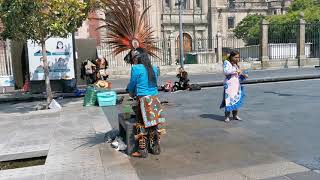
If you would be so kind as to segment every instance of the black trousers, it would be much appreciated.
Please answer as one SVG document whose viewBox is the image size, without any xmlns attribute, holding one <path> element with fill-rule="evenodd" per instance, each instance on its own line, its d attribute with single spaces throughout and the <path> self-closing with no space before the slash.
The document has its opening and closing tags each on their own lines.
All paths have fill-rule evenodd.
<svg viewBox="0 0 320 180">
<path fill-rule="evenodd" d="M 234 117 L 238 115 L 238 110 L 234 110 L 233 112 L 232 110 L 232 114 Z M 230 117 L 231 112 L 225 111 L 225 115 L 226 117 Z"/>
</svg>

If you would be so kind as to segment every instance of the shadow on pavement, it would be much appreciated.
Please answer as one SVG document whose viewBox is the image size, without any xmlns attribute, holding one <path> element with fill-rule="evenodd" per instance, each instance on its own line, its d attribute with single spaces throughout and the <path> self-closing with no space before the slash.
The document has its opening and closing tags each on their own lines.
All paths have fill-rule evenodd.
<svg viewBox="0 0 320 180">
<path fill-rule="evenodd" d="M 271 91 L 266 91 L 263 93 L 268 94 L 272 94 L 285 97 L 297 96 L 300 97 L 320 97 L 320 96 L 315 96 L 311 95 L 313 96 L 309 95 L 300 94 L 286 93 L 282 93 Z"/>
<path fill-rule="evenodd" d="M 218 121 L 224 121 L 225 117 L 220 115 L 212 114 L 201 114 L 200 116 L 201 118 L 210 119 Z"/>
<path fill-rule="evenodd" d="M 93 147 L 100 144 L 105 143 L 105 133 L 95 133 L 91 135 L 83 138 L 76 138 L 73 140 L 80 140 L 82 142 L 81 145 L 80 145 L 73 149 L 76 149 L 88 147 Z"/>
<path fill-rule="evenodd" d="M 43 101 L 15 102 L 1 103 L 0 106 L 0 114 L 8 114 L 17 113 L 23 115 L 21 114 L 26 114 L 32 112 L 37 112 L 41 113 L 41 111 L 46 112 L 42 110 L 37 110 L 37 105 L 42 104 L 43 104 L 47 101 L 43 100 Z M 63 108 L 75 104 L 80 104 L 82 103 L 82 99 L 69 98 L 67 99 L 55 99 Z"/>
</svg>

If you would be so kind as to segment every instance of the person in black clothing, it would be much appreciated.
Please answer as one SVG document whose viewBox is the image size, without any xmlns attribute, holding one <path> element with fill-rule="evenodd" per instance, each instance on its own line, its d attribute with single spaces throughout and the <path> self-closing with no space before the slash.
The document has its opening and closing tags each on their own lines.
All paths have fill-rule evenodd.
<svg viewBox="0 0 320 180">
<path fill-rule="evenodd" d="M 179 68 L 179 71 L 177 75 L 175 76 L 180 80 L 177 82 L 175 82 L 175 87 L 173 88 L 177 88 L 174 90 L 185 90 L 189 88 L 189 81 L 190 81 L 188 77 L 188 73 L 182 68 Z"/>
</svg>

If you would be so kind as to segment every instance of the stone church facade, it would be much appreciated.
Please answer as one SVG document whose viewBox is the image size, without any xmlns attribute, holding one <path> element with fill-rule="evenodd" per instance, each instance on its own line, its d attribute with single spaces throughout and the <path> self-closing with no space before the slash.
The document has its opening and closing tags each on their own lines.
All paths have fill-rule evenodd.
<svg viewBox="0 0 320 180">
<path fill-rule="evenodd" d="M 290 0 L 184 0 L 185 2 L 182 8 L 182 17 L 184 33 L 187 38 L 198 39 L 210 38 L 215 37 L 219 32 L 223 37 L 232 36 L 232 31 L 241 20 L 250 14 L 261 14 L 265 15 L 276 14 L 282 14 L 286 12 L 290 3 Z M 156 31 L 155 35 L 160 39 L 175 38 L 179 38 L 179 11 L 176 5 L 177 0 L 138 0 L 141 4 L 140 8 L 144 8 L 151 4 L 151 8 L 148 14 L 149 21 Z"/>
<path fill-rule="evenodd" d="M 220 46 L 228 48 L 239 48 L 245 45 L 243 41 L 238 39 L 233 38 L 233 30 L 239 22 L 249 14 L 261 14 L 265 15 L 280 14 L 285 14 L 292 0 L 184 0 L 185 2 L 182 7 L 183 37 L 183 44 L 185 55 L 189 52 L 203 52 L 204 59 L 210 59 L 214 62 L 216 56 L 212 52 L 216 51 L 218 46 L 217 35 L 222 38 Z M 135 0 L 140 11 L 150 6 L 149 10 L 146 17 L 146 21 L 153 27 L 155 37 L 159 40 L 158 47 L 167 53 L 158 54 L 165 61 L 164 64 L 173 64 L 179 57 L 179 10 L 176 4 L 178 0 Z M 85 26 L 79 29 L 78 38 L 81 38 L 81 32 L 86 32 L 87 37 L 97 39 L 97 45 L 99 50 L 101 50 L 101 56 L 106 56 L 111 59 L 114 59 L 110 55 L 111 50 L 105 43 L 107 29 L 100 29 L 98 33 L 94 34 L 95 28 L 104 23 L 92 22 L 88 21 Z M 104 17 L 104 13 L 98 11 L 90 15 L 96 17 Z M 121 55 L 115 59 L 123 59 Z M 212 54 L 212 58 L 207 56 Z"/>
<path fill-rule="evenodd" d="M 228 37 L 232 36 L 232 31 L 241 20 L 250 14 L 261 14 L 265 15 L 278 14 L 282 14 L 286 12 L 292 0 L 182 0 L 186 2 L 182 6 L 182 15 L 184 38 L 191 41 L 197 39 L 212 39 L 219 33 L 224 37 Z M 137 4 L 141 11 L 146 7 L 151 6 L 147 15 L 147 22 L 152 25 L 155 35 L 159 39 L 168 39 L 170 38 L 179 39 L 179 11 L 176 5 L 177 0 L 136 0 Z M 86 25 L 79 29 L 80 35 L 79 33 L 78 38 L 89 37 L 89 33 L 93 33 L 92 31 L 98 26 L 97 22 L 89 22 L 84 23 Z M 93 37 L 98 37 L 98 44 L 103 41 L 104 43 L 106 31 L 102 29 L 99 34 L 94 35 Z M 96 12 L 90 16 L 98 17 L 102 17 L 104 16 L 102 12 Z M 90 26 L 96 26 L 93 28 Z"/>
</svg>

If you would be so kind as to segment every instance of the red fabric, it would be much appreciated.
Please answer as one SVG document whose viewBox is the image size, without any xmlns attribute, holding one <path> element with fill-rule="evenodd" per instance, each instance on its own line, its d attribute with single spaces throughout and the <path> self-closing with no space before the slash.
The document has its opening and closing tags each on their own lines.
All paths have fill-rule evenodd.
<svg viewBox="0 0 320 180">
<path fill-rule="evenodd" d="M 30 90 L 30 84 L 28 80 L 26 80 L 22 88 L 22 91 L 27 92 Z"/>
</svg>

